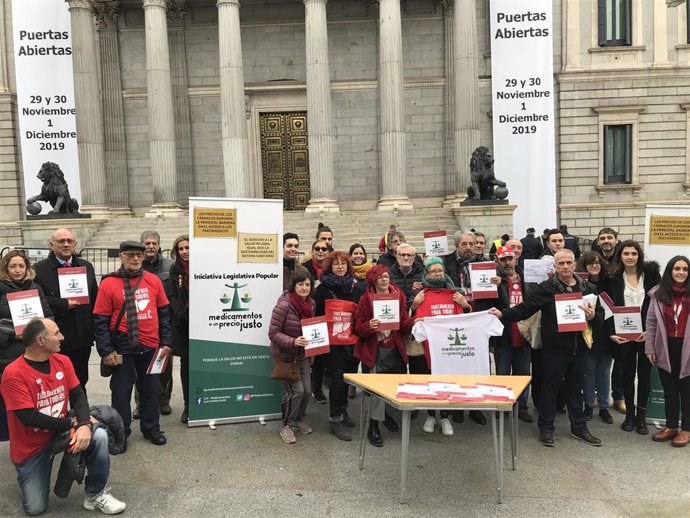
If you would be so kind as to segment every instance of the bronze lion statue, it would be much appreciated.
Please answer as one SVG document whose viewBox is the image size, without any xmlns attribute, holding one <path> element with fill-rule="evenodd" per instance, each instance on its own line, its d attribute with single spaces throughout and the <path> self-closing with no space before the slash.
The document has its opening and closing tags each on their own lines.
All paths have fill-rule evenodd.
<svg viewBox="0 0 690 518">
<path fill-rule="evenodd" d="M 39 201 L 45 202 L 49 202 L 53 208 L 49 214 L 71 214 L 78 213 L 79 205 L 78 201 L 70 195 L 67 183 L 61 170 L 59 165 L 53 162 L 44 162 L 36 177 L 42 182 L 41 193 L 28 199 L 27 206 Z"/>
<path fill-rule="evenodd" d="M 488 148 L 480 146 L 473 151 L 470 163 L 471 185 L 467 190 L 468 198 L 473 199 L 490 200 L 503 199 L 507 196 L 508 192 L 506 188 L 506 183 L 496 179 L 493 168 L 494 160 Z"/>
</svg>

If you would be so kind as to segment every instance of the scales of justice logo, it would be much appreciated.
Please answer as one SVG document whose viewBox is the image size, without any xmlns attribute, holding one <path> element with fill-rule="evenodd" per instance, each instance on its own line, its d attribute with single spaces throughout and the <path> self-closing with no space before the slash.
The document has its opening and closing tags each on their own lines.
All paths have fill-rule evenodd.
<svg viewBox="0 0 690 518">
<path fill-rule="evenodd" d="M 317 329 L 313 329 L 311 333 L 311 339 L 314 340 L 319 339 L 321 338 L 321 334 L 319 330 Z"/>
<path fill-rule="evenodd" d="M 31 305 L 27 303 L 24 303 L 21 310 L 22 316 L 27 316 L 32 314 L 33 313 Z"/>
<path fill-rule="evenodd" d="M 566 306 L 565 313 L 567 316 L 573 316 L 576 312 L 575 307 L 571 304 L 569 304 Z"/>
<path fill-rule="evenodd" d="M 449 341 L 449 346 L 456 346 L 460 347 L 462 346 L 466 346 L 467 337 L 464 333 L 464 328 L 448 328 L 449 334 L 447 338 Z"/>
<path fill-rule="evenodd" d="M 70 279 L 68 286 L 71 289 L 77 289 L 79 286 L 79 284 L 76 279 L 72 278 L 73 279 Z"/>
<path fill-rule="evenodd" d="M 432 242 L 431 251 L 432 251 L 436 252 L 441 250 L 442 248 L 440 242 L 441 241 L 435 240 Z"/>
<path fill-rule="evenodd" d="M 385 304 L 381 306 L 381 315 L 386 316 L 391 314 L 392 312 L 391 306 L 387 304 Z"/>
<path fill-rule="evenodd" d="M 233 291 L 232 297 L 229 296 L 227 291 L 224 291 L 220 300 L 224 304 L 230 304 L 230 308 L 223 308 L 223 311 L 250 311 L 248 305 L 252 299 L 248 289 L 244 289 L 244 294 L 240 297 L 240 289 L 247 288 L 248 284 L 243 284 L 241 285 L 236 282 L 231 285 L 225 283 L 225 286 Z"/>
</svg>

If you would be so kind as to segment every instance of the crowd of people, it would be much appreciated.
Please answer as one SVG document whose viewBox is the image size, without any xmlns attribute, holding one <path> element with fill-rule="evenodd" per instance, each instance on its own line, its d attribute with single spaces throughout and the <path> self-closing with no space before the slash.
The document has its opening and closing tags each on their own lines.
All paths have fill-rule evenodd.
<svg viewBox="0 0 690 518">
<path fill-rule="evenodd" d="M 284 287 L 287 291 L 274 310 L 270 335 L 273 357 L 300 361 L 300 382 L 285 381 L 282 438 L 289 443 L 297 442 L 293 430 L 310 433 L 311 429 L 303 420 L 310 397 L 317 403 L 330 403 L 330 429 L 337 439 L 351 441 L 352 420 L 348 417 L 344 372 L 431 374 L 428 343 L 418 343 L 410 333 L 415 322 L 428 317 L 424 301 L 431 289 L 454 289 L 452 314 L 487 311 L 504 322 L 503 333 L 490 341 L 496 375 L 532 375 L 530 386 L 518 399 L 518 419 L 533 424 L 535 417 L 529 408 L 530 393 L 542 445 L 554 447 L 555 416 L 568 411 L 571 436 L 594 447 L 602 444 L 587 427 L 598 403 L 598 416 L 605 424 L 614 424 L 611 406 L 625 416 L 620 426 L 623 431 L 649 435 L 646 417 L 652 365 L 657 365 L 665 396 L 666 426 L 652 437 L 655 442 L 671 441 L 678 448 L 690 443 L 690 331 L 687 318 L 690 309 L 689 259 L 677 255 L 666 266 L 662 276 L 658 262 L 646 261 L 640 244 L 632 240 L 620 240 L 615 229 L 602 227 L 590 249 L 582 253 L 578 238 L 568 232 L 567 226 L 545 230 L 540 237 L 532 227 L 521 240 L 506 234 L 492 242 L 488 257 L 486 235 L 473 229 L 454 234 L 454 251 L 443 257 L 427 257 L 406 242 L 405 235 L 392 224 L 379 241 L 380 256 L 372 262 L 361 244 L 352 245 L 347 253 L 336 249 L 332 230 L 321 224 L 306 258 L 300 262 L 299 237 L 293 233 L 284 234 Z M 308 343 L 297 324 L 300 318 L 325 315 L 324 303 L 331 298 L 356 304 L 353 314 L 353 335 L 348 345 L 331 347 L 330 352 L 308 360 L 303 349 Z M 566 293 L 580 293 L 588 302 L 580 306 L 587 323 L 587 331 L 561 331 L 558 326 L 556 297 Z M 639 307 L 644 330 L 633 338 L 616 335 L 613 318 L 607 318 L 599 294 L 606 294 L 614 307 Z M 398 330 L 378 331 L 379 321 L 373 317 L 372 294 L 393 293 L 399 300 L 401 318 Z M 497 286 L 497 298 L 472 300 L 469 265 L 494 260 L 497 272 L 490 281 Z M 383 446 L 380 422 L 392 433 L 400 428 L 379 399 L 374 398 L 367 437 L 373 446 Z M 429 412 L 421 428 L 431 434 L 438 427 L 444 435 L 454 435 L 453 423 L 463 423 L 464 412 Z M 541 283 L 524 281 L 524 260 L 535 259 L 551 262 L 553 275 Z M 488 422 L 481 411 L 471 411 L 468 416 L 482 426 Z M 330 388 L 327 398 L 323 390 L 324 371 Z M 299 300 L 293 293 L 301 286 Z"/>
<path fill-rule="evenodd" d="M 332 230 L 321 224 L 305 258 L 301 258 L 299 235 L 287 232 L 283 237 L 283 291 L 273 310 L 268 335 L 274 362 L 295 367 L 283 381 L 282 441 L 296 443 L 295 431 L 307 435 L 314 430 L 305 420 L 309 400 L 329 405 L 329 429 L 338 440 L 351 441 L 354 422 L 348 412 L 349 401 L 357 392 L 343 381 L 346 373 L 430 374 L 434 371 L 427 341 L 418 342 L 410 332 L 417 321 L 432 318 L 431 303 L 440 289 L 452 293 L 445 314 L 457 315 L 485 311 L 503 321 L 503 333 L 491 340 L 496 375 L 532 375 L 530 387 L 518 398 L 518 418 L 532 424 L 536 413 L 541 444 L 554 447 L 555 416 L 567 408 L 572 437 L 597 447 L 602 442 L 587 429 L 596 404 L 601 422 L 614 424 L 611 407 L 624 414 L 621 430 L 648 435 L 646 416 L 652 365 L 657 365 L 665 399 L 666 426 L 651 438 L 680 447 L 690 444 L 690 260 L 684 256 L 674 256 L 662 270 L 656 262 L 646 260 L 639 242 L 619 239 L 615 229 L 602 227 L 591 249 L 581 253 L 578 241 L 564 226 L 537 235 L 532 227 L 521 240 L 504 235 L 492 242 L 475 229 L 455 233 L 453 251 L 442 257 L 429 257 L 409 244 L 401 231 L 392 225 L 381 239 L 381 255 L 373 260 L 360 242 L 338 250 Z M 101 375 L 110 377 L 111 405 L 120 416 L 124 451 L 135 419 L 144 438 L 156 445 L 167 444 L 158 416 L 171 414 L 172 356 L 179 357 L 184 408 L 179 420 L 188 422 L 189 372 L 189 236 L 181 235 L 172 243 L 171 260 L 162 256 L 159 234 L 152 230 L 119 245 L 120 268 L 97 281 L 93 265 L 77 255 L 77 237 L 64 227 L 51 235 L 49 257 L 33 265 L 21 249 L 8 251 L 0 261 L 0 440 L 10 440 L 10 456 L 16 467 L 26 513 L 38 514 L 47 508 L 54 441 L 66 434 L 69 454 L 80 454 L 87 473 L 84 507 L 115 515 L 126 508 L 106 487 L 109 465 L 107 425 L 95 417 L 87 399 L 90 357 L 94 342 L 101 364 Z M 567 293 L 608 296 L 614 307 L 639 307 L 645 329 L 634 338 L 620 336 L 596 296 L 580 307 L 588 324 L 586 332 L 558 330 L 556 296 Z M 352 314 L 352 324 L 341 328 L 329 353 L 307 359 L 300 320 L 331 315 L 334 310 Z M 21 292 L 37 293 L 44 317 L 31 320 L 20 334 L 14 327 L 10 302 Z M 491 261 L 495 264 L 496 298 L 472 299 L 470 264 Z M 380 424 L 394 434 L 400 427 L 381 399 L 373 398 L 367 437 L 373 446 L 385 445 Z M 464 411 L 428 411 L 421 427 L 424 433 L 454 435 L 454 425 L 464 421 Z M 61 268 L 78 268 L 88 281 L 88 300 L 63 297 L 59 280 Z M 383 329 L 373 310 L 373 300 L 383 293 L 397 303 L 400 315 L 398 330 Z M 553 276 L 540 283 L 525 282 L 524 269 L 526 259 L 538 259 L 552 263 Z M 171 358 L 161 375 L 146 374 L 154 356 L 162 352 Z M 481 411 L 469 411 L 470 419 L 482 426 L 488 419 Z"/>
</svg>

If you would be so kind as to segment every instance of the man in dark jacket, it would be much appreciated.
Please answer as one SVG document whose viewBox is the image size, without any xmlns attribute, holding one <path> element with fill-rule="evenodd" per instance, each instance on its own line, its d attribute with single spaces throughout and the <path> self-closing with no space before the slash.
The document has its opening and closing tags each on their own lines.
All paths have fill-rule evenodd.
<svg viewBox="0 0 690 518">
<path fill-rule="evenodd" d="M 454 243 L 456 250 L 452 253 L 444 257 L 444 262 L 447 275 L 452 279 L 456 286 L 466 289 L 470 287 L 470 283 L 469 264 L 477 261 L 475 254 L 475 237 L 474 233 L 465 231 L 458 231 L 454 237 Z"/>
<path fill-rule="evenodd" d="M 586 419 L 583 410 L 583 401 L 582 390 L 586 371 L 588 347 L 583 331 L 558 331 L 558 315 L 555 296 L 559 294 L 574 293 L 582 293 L 583 296 L 596 293 L 596 287 L 574 275 L 575 261 L 571 250 L 561 250 L 554 255 L 555 274 L 553 278 L 541 283 L 527 293 L 522 303 L 514 307 L 501 310 L 493 308 L 489 312 L 507 322 L 514 322 L 526 319 L 538 311 L 542 312 L 542 331 L 544 378 L 540 396 L 539 417 L 540 440 L 545 446 L 554 447 L 553 435 L 558 393 L 563 383 L 565 387 L 569 417 L 571 422 L 571 436 L 593 446 L 600 446 L 602 442 L 588 431 Z M 586 320 L 593 329 L 601 329 L 604 323 L 604 311 L 597 299 L 594 306 L 586 303 L 580 306 Z"/>
<path fill-rule="evenodd" d="M 535 236 L 535 229 L 531 227 L 527 229 L 527 234 L 521 240 L 523 247 L 522 259 L 539 259 L 544 253 L 544 249 L 541 243 Z"/>
<path fill-rule="evenodd" d="M 94 308 L 94 319 L 96 346 L 104 364 L 113 368 L 111 383 L 111 404 L 120 414 L 123 419 L 126 438 L 131 432 L 131 395 L 133 387 L 136 383 L 140 397 L 140 428 L 145 438 L 159 446 L 167 442 L 160 429 L 158 400 L 159 386 L 159 374 L 147 374 L 148 368 L 159 348 L 169 355 L 172 338 L 168 301 L 160 278 L 142 269 L 144 246 L 136 241 L 124 241 L 120 246 L 121 268 L 103 278 Z"/>
<path fill-rule="evenodd" d="M 163 256 L 160 244 L 160 236 L 158 232 L 154 230 L 147 230 L 142 233 L 140 239 L 145 248 L 144 254 L 143 269 L 148 272 L 152 273 L 161 279 L 163 286 L 167 291 L 170 271 L 173 264 L 172 260 Z M 170 406 L 171 395 L 173 387 L 173 378 L 172 374 L 173 364 L 173 357 L 171 356 L 164 372 L 160 374 L 159 406 L 161 414 L 165 415 L 169 415 L 172 410 Z M 139 411 L 139 406 L 138 393 L 135 388 L 135 398 L 137 406 L 134 417 L 138 419 Z"/>
<path fill-rule="evenodd" d="M 579 238 L 576 236 L 569 233 L 567 225 L 563 224 L 559 227 L 564 237 L 565 243 L 565 248 L 572 251 L 576 260 L 578 260 L 581 254 L 579 246 Z"/>
<path fill-rule="evenodd" d="M 89 375 L 89 360 L 94 339 L 91 315 L 98 291 L 98 286 L 92 264 L 76 255 L 77 239 L 69 229 L 61 228 L 54 232 L 49 242 L 51 251 L 47 259 L 37 262 L 34 267 L 36 274 L 35 282 L 41 287 L 53 313 L 57 324 L 65 338 L 62 344 L 60 352 L 69 357 L 74 367 L 76 374 L 85 393 Z M 62 297 L 58 274 L 61 268 L 77 267 L 85 269 L 89 302 L 79 302 L 74 298 Z"/>
<path fill-rule="evenodd" d="M 396 258 L 396 262 L 390 269 L 390 281 L 394 283 L 399 289 L 405 293 L 408 310 L 412 301 L 417 292 L 423 288 L 421 281 L 424 273 L 424 267 L 415 261 L 416 253 L 415 248 L 405 242 L 397 247 Z"/>
</svg>

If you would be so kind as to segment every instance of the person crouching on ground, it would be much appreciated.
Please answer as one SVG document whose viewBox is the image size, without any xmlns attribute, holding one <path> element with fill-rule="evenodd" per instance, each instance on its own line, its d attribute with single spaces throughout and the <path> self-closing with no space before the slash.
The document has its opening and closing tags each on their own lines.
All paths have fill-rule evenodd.
<svg viewBox="0 0 690 518">
<path fill-rule="evenodd" d="M 283 425 L 280 431 L 281 438 L 288 444 L 296 443 L 293 427 L 304 434 L 312 434 L 312 428 L 303 421 L 311 393 L 310 359 L 305 357 L 304 348 L 309 342 L 302 334 L 300 320 L 314 317 L 314 302 L 311 296 L 313 287 L 307 270 L 301 269 L 291 277 L 288 290 L 281 295 L 273 309 L 268 334 L 270 341 L 271 352 L 274 358 L 284 363 L 298 362 L 300 379 L 293 381 L 283 380 Z"/>
</svg>

